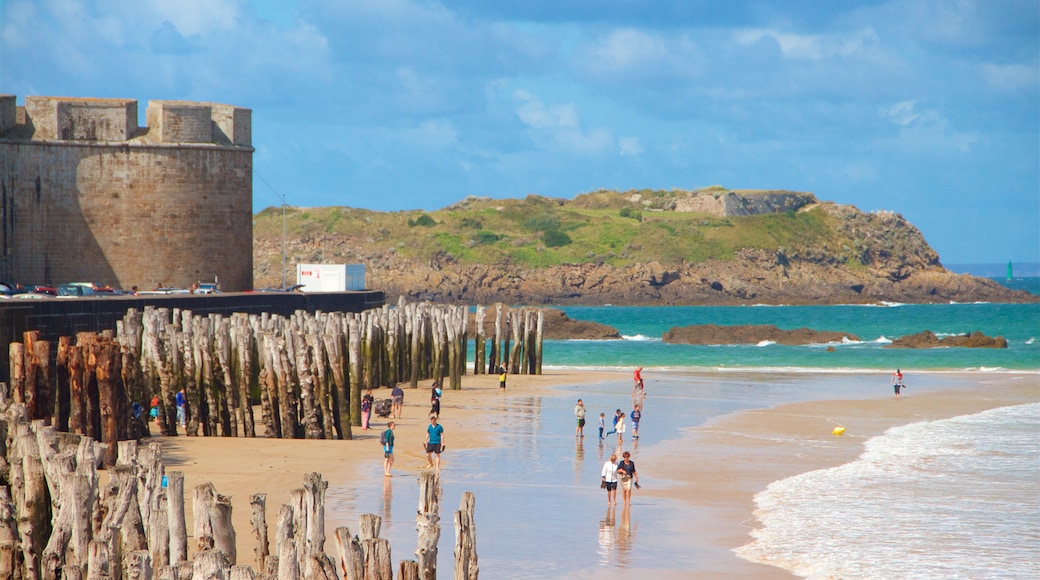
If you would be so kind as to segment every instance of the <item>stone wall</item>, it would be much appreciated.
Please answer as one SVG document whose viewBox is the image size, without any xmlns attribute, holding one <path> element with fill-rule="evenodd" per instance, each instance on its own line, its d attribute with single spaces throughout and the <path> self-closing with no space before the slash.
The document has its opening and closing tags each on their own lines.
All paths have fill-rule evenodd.
<svg viewBox="0 0 1040 580">
<path fill-rule="evenodd" d="M 24 283 L 43 284 L 88 281 L 125 288 L 150 288 L 159 285 L 187 287 L 196 282 L 218 280 L 225 291 L 252 289 L 252 148 L 248 140 L 250 113 L 247 109 L 215 104 L 154 101 L 148 106 L 148 127 L 137 127 L 137 102 L 132 100 L 28 97 L 13 123 L 8 123 L 10 96 L 0 98 L 0 139 L 0 248 L 10 278 Z"/>
</svg>

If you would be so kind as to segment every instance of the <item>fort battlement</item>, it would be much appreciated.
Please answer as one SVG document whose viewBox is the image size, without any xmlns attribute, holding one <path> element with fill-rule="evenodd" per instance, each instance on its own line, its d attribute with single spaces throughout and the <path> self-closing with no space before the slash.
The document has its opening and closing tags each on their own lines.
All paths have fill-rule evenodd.
<svg viewBox="0 0 1040 580">
<path fill-rule="evenodd" d="M 247 108 L 215 103 L 157 99 L 148 103 L 144 125 L 139 125 L 138 101 L 129 99 L 28 96 L 20 107 L 14 95 L 0 95 L 0 279 L 39 284 L 91 281 L 120 287 L 189 286 L 195 282 L 218 280 L 226 291 L 252 288 L 252 174 L 251 111 Z"/>
<path fill-rule="evenodd" d="M 17 106 L 13 95 L 0 95 L 0 139 L 35 141 L 83 141 L 97 143 L 126 143 L 144 145 L 175 144 L 211 144 L 221 146 L 251 147 L 251 110 L 224 104 L 170 100 L 151 100 L 146 110 L 146 126 L 138 127 L 138 101 L 131 99 L 115 99 L 27 96 L 24 107 Z"/>
</svg>

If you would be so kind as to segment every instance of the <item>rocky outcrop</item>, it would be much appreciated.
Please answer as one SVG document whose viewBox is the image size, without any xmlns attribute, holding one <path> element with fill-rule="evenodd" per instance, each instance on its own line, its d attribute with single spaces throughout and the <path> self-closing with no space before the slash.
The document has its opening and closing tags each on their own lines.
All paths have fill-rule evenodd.
<svg viewBox="0 0 1040 580">
<path fill-rule="evenodd" d="M 618 329 L 600 323 L 570 319 L 564 312 L 554 309 L 543 309 L 545 313 L 545 324 L 543 332 L 543 338 L 553 340 L 572 340 L 576 339 L 587 340 L 603 340 L 622 339 Z"/>
<path fill-rule="evenodd" d="M 749 304 L 849 304 L 886 302 L 943 303 L 963 301 L 1020 302 L 1037 300 L 1025 292 L 1014 292 L 991 280 L 947 272 L 940 267 L 930 270 L 899 270 L 897 276 L 885 268 L 878 272 L 862 268 L 847 268 L 821 256 L 815 258 L 803 255 L 794 258 L 759 250 L 742 250 L 736 260 L 670 265 L 657 262 L 621 267 L 604 264 L 574 264 L 531 270 L 510 266 L 464 265 L 448 261 L 426 265 L 393 258 L 380 260 L 367 271 L 369 287 L 383 289 L 392 303 L 401 295 L 410 300 L 478 304 L 494 303 L 579 305 L 584 304 L 730 305 Z"/>
<path fill-rule="evenodd" d="M 994 338 L 985 335 L 978 331 L 970 333 L 939 338 L 932 331 L 926 330 L 925 331 L 893 340 L 891 344 L 885 346 L 885 348 L 911 348 L 915 349 L 947 347 L 982 348 L 1008 348 L 1006 338 L 998 336 Z"/>
<path fill-rule="evenodd" d="M 820 331 L 804 328 L 784 330 L 772 325 L 732 325 L 732 326 L 708 324 L 682 327 L 673 327 L 663 334 L 662 341 L 669 343 L 705 345 L 740 344 L 758 344 L 766 341 L 787 345 L 827 344 L 846 340 L 859 341 L 859 337 L 853 334 L 844 332 Z"/>
</svg>

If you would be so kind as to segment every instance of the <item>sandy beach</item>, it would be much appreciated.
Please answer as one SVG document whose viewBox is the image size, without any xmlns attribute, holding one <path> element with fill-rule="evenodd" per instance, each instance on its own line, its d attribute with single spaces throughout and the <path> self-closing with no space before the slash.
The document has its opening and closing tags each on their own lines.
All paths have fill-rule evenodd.
<svg viewBox="0 0 1040 580">
<path fill-rule="evenodd" d="M 749 541 L 748 531 L 755 526 L 753 496 L 774 481 L 817 468 L 836 466 L 857 458 L 866 440 L 896 425 L 963 415 L 1001 406 L 1040 401 L 1040 383 L 1033 374 L 956 374 L 918 375 L 916 386 L 899 399 L 880 389 L 828 397 L 830 385 L 824 382 L 791 396 L 788 385 L 809 379 L 781 375 L 672 376 L 671 381 L 689 381 L 700 398 L 694 401 L 708 419 L 669 418 L 678 429 L 647 429 L 638 445 L 629 440 L 645 487 L 637 492 L 631 512 L 603 513 L 604 499 L 597 487 L 599 465 L 614 445 L 596 444 L 596 416 L 608 405 L 623 405 L 631 385 L 630 373 L 551 370 L 540 376 L 510 376 L 507 390 L 501 393 L 495 376 L 465 376 L 462 391 L 447 391 L 441 406 L 447 451 L 443 455 L 441 570 L 450 570 L 453 539 L 449 513 L 458 507 L 457 489 L 474 490 L 477 495 L 478 553 L 483 573 L 498 570 L 489 577 L 532 577 L 531 567 L 505 565 L 510 557 L 524 558 L 525 549 L 546 559 L 575 559 L 573 567 L 543 566 L 543 577 L 619 578 L 637 572 L 640 578 L 792 578 L 783 570 L 742 560 L 731 551 Z M 414 545 L 415 476 L 426 461 L 421 446 L 428 421 L 429 380 L 419 390 L 406 390 L 404 414 L 398 422 L 394 478 L 383 478 L 379 435 L 387 420 L 378 418 L 369 432 L 354 428 L 354 441 L 323 441 L 217 438 L 152 438 L 162 444 L 167 469 L 183 471 L 188 499 L 194 486 L 209 481 L 232 499 L 240 563 L 255 565 L 248 504 L 251 493 L 266 492 L 269 528 L 279 507 L 308 472 L 320 472 L 329 483 L 326 531 L 328 538 L 338 525 L 355 529 L 358 514 L 383 512 L 396 561 L 409 557 Z M 585 441 L 573 439 L 573 400 L 584 393 L 591 403 Z M 754 396 L 740 394 L 743 410 L 711 403 L 720 397 L 703 386 L 720 383 L 719 391 L 747 388 Z M 647 409 L 651 419 L 681 408 L 678 403 L 654 400 L 654 380 L 649 380 Z M 551 533 L 524 532 L 529 509 L 554 528 Z M 529 461 L 556 473 L 518 477 L 510 470 Z M 762 385 L 772 388 L 795 401 L 775 405 L 769 395 L 757 396 Z M 497 537 L 506 520 L 516 517 L 517 537 Z M 591 565 L 575 557 L 587 541 Z M 553 462 L 573 466 L 573 474 L 561 474 Z M 581 537 L 573 546 L 560 546 L 559 538 Z M 837 423 L 847 427 L 841 438 L 830 433 Z M 873 382 L 873 376 L 840 380 Z"/>
</svg>

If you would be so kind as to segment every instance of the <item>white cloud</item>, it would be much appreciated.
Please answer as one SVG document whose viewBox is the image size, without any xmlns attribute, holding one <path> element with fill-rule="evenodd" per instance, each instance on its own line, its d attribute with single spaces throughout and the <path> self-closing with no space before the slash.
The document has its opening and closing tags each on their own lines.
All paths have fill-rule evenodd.
<svg viewBox="0 0 1040 580">
<path fill-rule="evenodd" d="M 621 156 L 639 156 L 645 151 L 638 137 L 619 137 L 618 142 L 619 152 Z"/>
<path fill-rule="evenodd" d="M 910 100 L 897 103 L 880 111 L 881 116 L 888 119 L 894 124 L 900 126 L 906 126 L 918 119 L 920 115 L 914 111 L 916 105 L 915 101 Z"/>
<path fill-rule="evenodd" d="M 515 91 L 514 96 L 519 102 L 516 108 L 516 115 L 526 124 L 535 128 L 578 128 L 578 115 L 573 104 L 556 105 L 548 106 L 535 96 L 525 91 Z"/>
<path fill-rule="evenodd" d="M 878 34 L 870 27 L 852 32 L 838 32 L 827 34 L 800 34 L 767 29 L 744 29 L 735 31 L 732 36 L 736 43 L 743 46 L 750 46 L 764 39 L 774 40 L 784 56 L 791 59 L 820 60 L 868 53 L 879 43 Z"/>
</svg>

